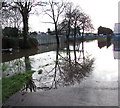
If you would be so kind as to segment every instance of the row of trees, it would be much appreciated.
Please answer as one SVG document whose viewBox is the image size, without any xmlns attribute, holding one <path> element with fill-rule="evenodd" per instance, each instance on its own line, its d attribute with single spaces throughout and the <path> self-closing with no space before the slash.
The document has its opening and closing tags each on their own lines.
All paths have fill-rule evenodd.
<svg viewBox="0 0 120 108">
<path fill-rule="evenodd" d="M 85 29 L 86 30 L 88 31 L 93 29 L 93 24 L 92 26 L 90 17 L 81 10 L 80 7 L 76 6 L 76 8 L 73 3 L 65 2 L 62 1 L 58 2 L 54 2 L 54 0 L 49 0 L 48 2 L 44 2 L 40 1 L 41 2 L 34 2 L 36 1 L 31 2 L 31 0 L 25 0 L 24 2 L 20 1 L 21 2 L 13 2 L 11 3 L 6 1 L 2 2 L 2 6 L 3 18 L 4 19 L 3 24 L 5 26 L 13 26 L 17 28 L 19 28 L 22 21 L 23 26 L 23 30 L 24 46 L 26 49 L 26 45 L 28 36 L 28 32 L 29 28 L 28 23 L 30 13 L 34 7 L 39 6 L 43 6 L 43 10 L 42 11 L 52 19 L 52 22 L 50 23 L 54 24 L 56 38 L 58 46 L 59 48 L 59 34 L 64 32 L 66 33 L 66 37 L 69 42 L 69 36 L 71 33 L 71 31 L 73 31 L 74 39 L 74 44 L 75 42 L 75 37 L 77 33 L 81 33 L 80 31 L 82 30 L 84 34 Z M 63 16 L 62 18 L 61 20 L 61 16 Z"/>
</svg>

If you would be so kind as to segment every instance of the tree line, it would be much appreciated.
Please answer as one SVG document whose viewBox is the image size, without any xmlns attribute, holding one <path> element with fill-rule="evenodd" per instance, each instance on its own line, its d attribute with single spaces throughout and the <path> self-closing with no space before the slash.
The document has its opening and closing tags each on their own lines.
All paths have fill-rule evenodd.
<svg viewBox="0 0 120 108">
<path fill-rule="evenodd" d="M 83 34 L 85 30 L 86 31 L 92 30 L 94 29 L 90 19 L 89 15 L 88 15 L 84 12 L 83 12 L 79 6 L 75 6 L 73 3 L 69 2 L 59 1 L 59 2 L 52 0 L 47 1 L 49 2 L 41 2 L 43 1 L 35 2 L 36 1 L 31 2 L 31 0 L 27 0 L 23 2 L 22 1 L 18 2 L 8 2 L 5 0 L 2 3 L 2 21 L 3 19 L 2 27 L 12 27 L 17 32 L 20 28 L 21 22 L 23 26 L 22 33 L 22 34 L 24 41 L 24 47 L 25 49 L 27 45 L 26 44 L 29 36 L 28 33 L 29 29 L 29 25 L 28 23 L 30 14 L 32 10 L 33 9 L 38 6 L 41 7 L 43 7 L 42 12 L 47 15 L 52 19 L 52 22 L 50 23 L 54 24 L 55 33 L 58 46 L 59 48 L 59 34 L 65 33 L 66 35 L 67 40 L 69 41 L 69 37 L 71 34 L 74 35 L 74 42 L 75 44 L 75 39 L 77 34 L 81 34 L 81 30 Z M 6 28 L 3 32 L 3 34 L 6 29 L 9 31 L 12 28 Z M 16 28 L 18 29 L 15 29 Z"/>
</svg>

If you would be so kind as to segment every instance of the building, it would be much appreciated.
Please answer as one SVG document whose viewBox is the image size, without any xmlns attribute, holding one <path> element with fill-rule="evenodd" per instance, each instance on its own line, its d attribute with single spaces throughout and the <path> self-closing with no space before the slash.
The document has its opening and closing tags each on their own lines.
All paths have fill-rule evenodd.
<svg viewBox="0 0 120 108">
<path fill-rule="evenodd" d="M 114 51 L 120 51 L 120 23 L 115 23 L 114 32 L 115 36 L 114 34 L 114 39 L 113 43 L 114 47 Z"/>
<path fill-rule="evenodd" d="M 120 23 L 115 23 L 114 30 L 115 35 L 116 34 L 120 33 Z"/>
</svg>

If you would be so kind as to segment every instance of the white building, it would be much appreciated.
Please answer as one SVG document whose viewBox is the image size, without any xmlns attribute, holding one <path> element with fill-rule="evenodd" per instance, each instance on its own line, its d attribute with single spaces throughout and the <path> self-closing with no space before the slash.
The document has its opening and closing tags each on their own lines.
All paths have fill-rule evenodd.
<svg viewBox="0 0 120 108">
<path fill-rule="evenodd" d="M 120 23 L 115 23 L 114 29 L 114 33 L 120 33 Z"/>
</svg>

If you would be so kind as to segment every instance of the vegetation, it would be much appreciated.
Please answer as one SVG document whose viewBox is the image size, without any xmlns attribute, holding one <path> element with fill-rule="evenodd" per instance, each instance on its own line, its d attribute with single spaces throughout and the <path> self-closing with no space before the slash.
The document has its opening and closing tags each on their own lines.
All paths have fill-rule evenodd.
<svg viewBox="0 0 120 108">
<path fill-rule="evenodd" d="M 98 37 L 93 36 L 95 37 L 86 36 L 85 39 L 85 41 L 90 41 L 98 39 Z"/>
<path fill-rule="evenodd" d="M 20 90 L 23 86 L 23 85 L 29 81 L 30 78 L 31 80 L 32 74 L 34 71 L 26 71 L 28 72 L 21 73 L 17 73 L 9 77 L 2 78 L 2 98 L 4 102 L 9 96 L 10 96 L 14 93 Z"/>
<path fill-rule="evenodd" d="M 3 49 L 10 48 L 16 49 L 17 48 L 24 48 L 24 40 L 21 38 L 7 37 L 3 37 L 2 40 L 2 47 Z M 34 38 L 28 38 L 26 48 L 37 48 L 38 44 L 38 41 Z"/>
<path fill-rule="evenodd" d="M 23 19 L 22 20 L 21 22 L 23 23 L 23 43 L 24 47 L 22 48 L 28 48 L 27 44 L 28 34 L 29 27 L 28 26 L 29 15 L 33 7 L 37 6 L 39 6 L 37 5 L 42 6 L 43 2 L 31 2 L 30 0 L 26 0 L 25 2 L 20 1 L 22 2 L 11 2 L 9 3 L 5 0 L 2 4 L 3 13 L 5 13 L 2 15 L 6 16 L 4 18 L 8 20 L 5 22 L 9 22 L 12 20 L 9 20 L 14 16 L 18 16 L 20 17 L 16 17 L 18 18 L 14 19 L 12 23 L 15 23 L 15 27 L 17 22 L 18 24 L 19 19 Z M 14 12 L 15 14 L 16 15 L 12 14 L 13 15 L 12 17 L 11 14 L 11 10 L 13 14 Z"/>
<path fill-rule="evenodd" d="M 105 40 L 107 38 L 105 37 L 97 37 L 98 40 Z"/>
<path fill-rule="evenodd" d="M 41 68 L 39 71 L 38 69 L 38 74 L 42 74 L 43 70 Z"/>
<path fill-rule="evenodd" d="M 49 0 L 47 3 L 48 7 L 49 8 L 45 9 L 44 13 L 45 11 L 45 15 L 46 14 L 51 18 L 53 22 L 50 22 L 54 24 L 55 34 L 56 36 L 57 46 L 59 49 L 59 43 L 60 45 L 59 39 L 59 35 L 58 37 L 59 33 L 58 29 L 59 21 L 61 15 L 64 11 L 66 6 L 64 2 L 61 0 L 61 2 L 57 2 L 53 0 Z"/>
<path fill-rule="evenodd" d="M 59 2 L 54 2 L 54 0 L 49 0 L 49 1 L 44 12 L 52 19 L 52 23 L 54 24 L 54 29 L 56 29 L 52 32 L 49 28 L 48 30 L 48 34 L 55 34 L 57 43 L 56 54 L 55 66 L 51 69 L 48 73 L 52 72 L 52 74 L 47 74 L 51 77 L 53 77 L 52 84 L 50 88 L 58 88 L 56 87 L 63 83 L 64 86 L 76 83 L 76 82 L 80 83 L 80 79 L 86 77 L 92 71 L 93 67 L 94 59 L 90 59 L 86 57 L 84 49 L 84 41 L 87 41 L 97 39 L 102 39 L 107 37 L 86 36 L 84 36 L 85 31 L 89 31 L 94 29 L 89 16 L 81 10 L 81 8 L 77 6 L 78 7 L 75 6 L 71 3 L 64 3 L 63 1 Z M 3 29 L 3 33 L 4 37 L 2 39 L 2 48 L 11 48 L 15 49 L 20 48 L 33 48 L 33 47 L 37 48 L 38 44 L 38 41 L 34 38 L 30 38 L 28 34 L 29 28 L 28 22 L 29 18 L 29 15 L 33 7 L 37 6 L 38 5 L 42 5 L 42 1 L 37 4 L 32 2 L 29 1 L 31 0 L 27 0 L 24 2 L 14 2 L 14 5 L 9 4 L 11 5 L 7 6 L 10 7 L 18 9 L 19 13 L 21 16 L 23 24 L 23 30 L 22 37 L 19 37 L 19 29 L 15 27 L 6 27 Z M 2 97 L 4 102 L 9 96 L 18 91 L 24 86 L 27 91 L 27 88 L 30 88 L 31 93 L 32 92 L 32 88 L 35 92 L 35 87 L 34 82 L 32 79 L 32 75 L 33 71 L 31 71 L 31 62 L 29 56 L 25 56 L 25 68 L 26 72 L 16 73 L 13 75 L 8 77 L 2 78 L 2 89 L 3 93 Z M 66 36 L 66 54 L 64 57 L 60 52 L 60 48 L 59 35 L 60 33 L 65 36 Z M 103 27 L 99 27 L 98 30 L 98 34 L 112 34 L 113 32 L 108 28 Z M 73 53 L 70 47 L 71 43 L 70 42 L 70 36 L 74 36 L 72 44 L 73 48 Z M 80 39 L 80 43 L 77 43 L 77 35 L 81 35 L 82 36 Z M 10 68 L 8 66 L 4 64 L 2 70 L 4 71 L 8 68 Z M 37 74 L 41 74 L 43 73 L 43 69 L 39 69 Z M 52 64 L 45 64 L 42 68 L 43 68 L 48 66 Z M 14 62 L 16 63 L 13 65 L 17 65 L 17 67 L 19 67 L 18 62 Z M 37 34 L 36 32 L 33 32 L 32 35 Z M 61 19 L 61 16 L 63 16 L 63 19 Z M 78 53 L 79 57 L 77 55 Z M 60 77 L 57 76 L 60 75 Z"/>
<path fill-rule="evenodd" d="M 18 29 L 14 27 L 5 27 L 3 30 L 3 36 L 12 37 L 18 37 Z"/>
<path fill-rule="evenodd" d="M 98 34 L 102 34 L 106 35 L 113 34 L 113 31 L 109 28 L 104 27 L 100 26 L 98 29 Z"/>
</svg>

